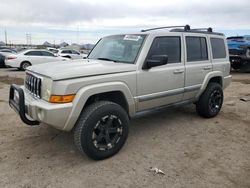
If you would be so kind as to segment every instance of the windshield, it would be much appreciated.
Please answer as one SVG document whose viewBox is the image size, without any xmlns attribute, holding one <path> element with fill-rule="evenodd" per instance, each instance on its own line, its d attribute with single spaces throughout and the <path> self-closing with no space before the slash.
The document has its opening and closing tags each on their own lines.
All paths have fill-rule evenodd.
<svg viewBox="0 0 250 188">
<path fill-rule="evenodd" d="M 112 36 L 106 37 L 100 40 L 95 47 L 91 52 L 88 57 L 90 59 L 97 59 L 110 61 L 126 63 L 132 64 L 134 63 L 145 38 L 145 35 L 114 35 L 116 36 Z"/>
</svg>

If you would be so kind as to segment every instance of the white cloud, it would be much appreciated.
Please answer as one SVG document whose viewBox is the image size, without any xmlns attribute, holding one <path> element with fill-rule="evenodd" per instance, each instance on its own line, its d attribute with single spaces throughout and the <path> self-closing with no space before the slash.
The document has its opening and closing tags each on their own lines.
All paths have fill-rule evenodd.
<svg viewBox="0 0 250 188">
<path fill-rule="evenodd" d="M 196 27 L 210 26 L 221 29 L 250 29 L 249 16 L 250 5 L 249 0 L 224 0 L 220 1 L 216 0 L 209 0 L 205 1 L 197 0 L 177 0 L 173 1 L 161 0 L 128 0 L 124 1 L 114 0 L 40 0 L 1 0 L 0 23 L 0 29 L 8 28 L 13 28 L 12 39 L 15 41 L 27 32 L 33 33 L 35 42 L 39 42 L 47 38 L 58 38 L 58 36 L 65 37 L 60 40 L 75 40 L 74 37 L 67 35 L 69 31 L 76 32 L 78 26 L 83 33 L 84 40 L 91 40 L 96 39 L 104 34 L 122 30 L 129 31 L 137 31 L 140 29 L 154 26 L 177 25 L 189 24 Z M 41 36 L 41 31 L 44 38 L 35 36 Z M 62 34 L 58 33 L 55 32 L 63 32 Z M 90 36 L 87 38 L 84 36 Z"/>
</svg>

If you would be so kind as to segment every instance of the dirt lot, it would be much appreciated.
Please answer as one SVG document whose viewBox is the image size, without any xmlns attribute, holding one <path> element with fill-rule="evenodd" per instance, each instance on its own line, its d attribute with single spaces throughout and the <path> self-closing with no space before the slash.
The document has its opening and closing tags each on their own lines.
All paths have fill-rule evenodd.
<svg viewBox="0 0 250 188">
<path fill-rule="evenodd" d="M 250 101 L 246 102 L 240 100 L 241 98 L 250 99 L 250 74 L 233 73 L 233 83 L 226 89 L 224 105 L 221 112 L 215 119 L 204 119 L 196 115 L 194 106 L 189 106 L 171 109 L 163 109 L 142 115 L 132 120 L 128 140 L 123 149 L 115 156 L 109 159 L 97 162 L 80 155 L 74 146 L 72 133 L 61 132 L 46 125 L 31 127 L 24 125 L 16 114 L 8 105 L 8 91 L 10 83 L 21 83 L 25 73 L 8 69 L 0 69 L 0 187 L 96 187 L 190 187 L 194 188 L 209 187 L 234 187 L 246 188 L 250 186 Z M 151 167 L 157 167 L 166 173 L 166 175 L 155 175 L 147 169 Z"/>
</svg>

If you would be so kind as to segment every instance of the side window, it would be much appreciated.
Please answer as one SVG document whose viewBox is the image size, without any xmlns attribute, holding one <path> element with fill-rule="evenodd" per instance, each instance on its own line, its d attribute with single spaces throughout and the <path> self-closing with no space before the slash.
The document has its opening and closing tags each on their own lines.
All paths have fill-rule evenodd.
<svg viewBox="0 0 250 188">
<path fill-rule="evenodd" d="M 208 60 L 208 56 L 207 47 L 206 38 L 202 37 L 193 37 L 187 36 L 186 39 L 187 56 L 187 60 L 188 62 L 195 61 L 201 61 Z"/>
<path fill-rule="evenodd" d="M 212 48 L 213 59 L 226 58 L 226 52 L 224 40 L 220 38 L 212 38 L 210 39 Z"/>
<path fill-rule="evenodd" d="M 72 54 L 80 55 L 80 53 L 76 52 L 78 51 L 72 50 Z"/>
<path fill-rule="evenodd" d="M 69 50 L 64 50 L 60 52 L 63 54 L 71 54 L 73 53 Z"/>
<path fill-rule="evenodd" d="M 26 53 L 23 55 L 34 56 L 42 56 L 41 52 L 39 51 L 30 51 Z"/>
<path fill-rule="evenodd" d="M 155 38 L 148 54 L 148 58 L 152 57 L 154 55 L 168 55 L 168 63 L 176 63 L 181 62 L 181 42 L 180 37 L 174 36 L 172 36 L 167 37 L 159 37 Z"/>
<path fill-rule="evenodd" d="M 43 56 L 55 57 L 54 56 L 52 53 L 44 51 L 41 52 Z"/>
</svg>

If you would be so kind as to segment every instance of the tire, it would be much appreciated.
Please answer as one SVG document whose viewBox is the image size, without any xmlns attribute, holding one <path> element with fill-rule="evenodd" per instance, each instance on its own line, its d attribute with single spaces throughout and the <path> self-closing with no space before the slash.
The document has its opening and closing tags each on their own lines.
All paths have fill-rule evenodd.
<svg viewBox="0 0 250 188">
<path fill-rule="evenodd" d="M 27 61 L 23 61 L 25 62 L 22 62 L 20 66 L 20 70 L 21 70 L 25 71 L 27 67 L 31 66 L 31 63 Z"/>
<path fill-rule="evenodd" d="M 196 104 L 196 110 L 199 115 L 206 118 L 211 118 L 216 116 L 219 112 L 222 106 L 223 102 L 223 91 L 221 85 L 217 83 L 213 82 L 209 83 L 206 89 L 200 97 L 197 103 Z"/>
<path fill-rule="evenodd" d="M 247 48 L 246 51 L 246 57 L 249 58 L 250 58 L 250 48 Z"/>
<path fill-rule="evenodd" d="M 112 156 L 116 154 L 123 146 L 126 141 L 128 136 L 129 126 L 129 119 L 127 114 L 125 110 L 119 105 L 115 103 L 107 101 L 99 101 L 90 105 L 84 110 L 82 112 L 75 126 L 74 133 L 74 142 L 81 154 L 87 154 L 87 156 L 95 160 L 101 160 Z"/>
</svg>

